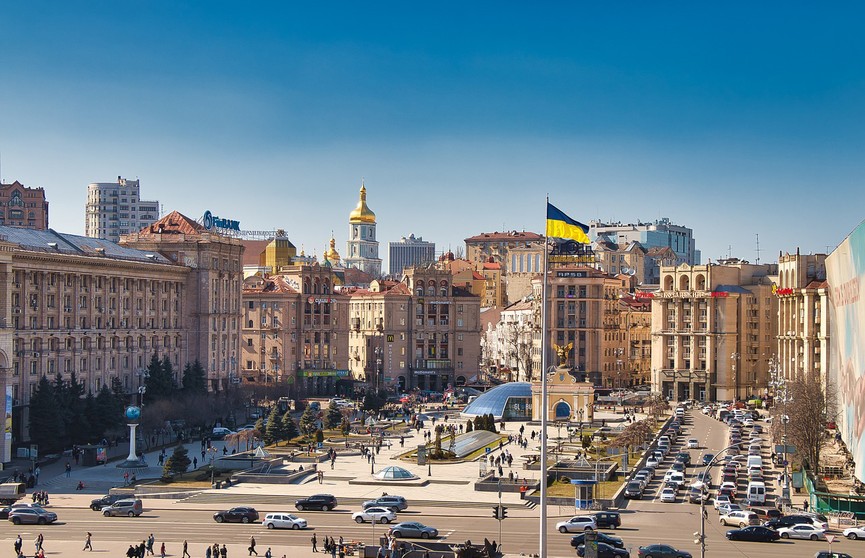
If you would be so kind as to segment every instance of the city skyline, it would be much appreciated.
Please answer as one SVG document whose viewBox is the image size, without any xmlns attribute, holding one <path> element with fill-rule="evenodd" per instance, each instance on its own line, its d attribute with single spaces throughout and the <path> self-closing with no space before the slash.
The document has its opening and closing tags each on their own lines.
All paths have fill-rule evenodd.
<svg viewBox="0 0 865 558">
<path fill-rule="evenodd" d="M 860 222 L 863 131 L 862 46 L 855 24 L 860 8 L 832 11 L 786 4 L 781 19 L 770 6 L 756 6 L 730 5 L 724 14 L 691 5 L 668 13 L 635 4 L 624 14 L 596 7 L 557 7 L 556 13 L 522 11 L 514 5 L 462 8 L 459 15 L 397 5 L 380 13 L 343 3 L 325 12 L 316 7 L 234 10 L 229 3 L 200 6 L 157 2 L 136 6 L 56 4 L 50 11 L 9 4 L 0 10 L 7 29 L 18 30 L 0 53 L 6 86 L 1 91 L 0 179 L 46 189 L 53 229 L 82 234 L 88 183 L 140 177 L 143 196 L 197 219 L 208 209 L 252 229 L 285 229 L 295 245 L 320 254 L 334 230 L 339 248 L 345 246 L 344 228 L 364 178 L 382 245 L 413 233 L 435 242 L 440 250 L 464 248 L 463 239 L 478 233 L 507 230 L 543 231 L 545 194 L 574 219 L 631 222 L 662 218 L 692 228 L 704 262 L 729 255 L 755 262 L 757 233 L 763 262 L 776 261 L 779 251 L 829 252 Z"/>
</svg>

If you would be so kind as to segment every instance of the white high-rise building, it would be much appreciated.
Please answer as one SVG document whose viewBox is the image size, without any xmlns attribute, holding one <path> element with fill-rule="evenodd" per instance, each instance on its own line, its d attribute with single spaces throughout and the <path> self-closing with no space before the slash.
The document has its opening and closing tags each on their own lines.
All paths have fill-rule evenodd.
<svg viewBox="0 0 865 558">
<path fill-rule="evenodd" d="M 349 225 L 349 239 L 347 243 L 347 254 L 343 260 L 345 268 L 356 268 L 377 278 L 381 276 L 382 262 L 378 252 L 379 244 L 376 238 L 376 215 L 366 204 L 366 190 L 364 185 L 361 186 L 358 204 L 350 214 Z"/>
<path fill-rule="evenodd" d="M 389 272 L 391 276 L 400 277 L 406 268 L 431 263 L 435 261 L 435 243 L 426 241 L 421 237 L 416 237 L 412 234 L 407 238 L 403 236 L 399 242 L 391 242 L 388 244 L 389 248 Z"/>
<path fill-rule="evenodd" d="M 159 219 L 159 201 L 145 201 L 140 199 L 139 180 L 126 179 L 118 176 L 116 183 L 92 183 L 88 185 L 88 194 L 86 207 L 85 236 L 118 242 L 121 236 L 139 231 Z"/>
</svg>

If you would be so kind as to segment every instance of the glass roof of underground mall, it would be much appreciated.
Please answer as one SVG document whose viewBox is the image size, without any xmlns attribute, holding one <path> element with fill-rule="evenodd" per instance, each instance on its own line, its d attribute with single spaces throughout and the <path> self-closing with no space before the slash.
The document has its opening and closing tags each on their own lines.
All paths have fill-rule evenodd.
<svg viewBox="0 0 865 558">
<path fill-rule="evenodd" d="M 486 414 L 491 414 L 497 419 L 508 419 L 527 420 L 531 418 L 531 384 L 527 382 L 512 382 L 495 387 L 479 396 L 467 406 L 461 414 L 465 416 L 476 416 Z"/>
</svg>

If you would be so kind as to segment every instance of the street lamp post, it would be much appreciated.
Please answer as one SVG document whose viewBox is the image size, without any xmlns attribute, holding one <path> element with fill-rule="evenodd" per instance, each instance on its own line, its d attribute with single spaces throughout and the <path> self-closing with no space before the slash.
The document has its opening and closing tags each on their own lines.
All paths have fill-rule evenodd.
<svg viewBox="0 0 865 558">
<path fill-rule="evenodd" d="M 788 473 L 787 432 L 787 425 L 789 421 L 789 417 L 787 413 L 787 403 L 791 400 L 786 379 L 783 374 L 777 362 L 773 357 L 769 359 L 770 373 L 772 378 L 770 382 L 774 392 L 774 404 L 777 405 L 779 398 L 782 405 L 782 410 L 781 421 L 783 428 L 781 441 L 783 448 L 782 454 L 783 462 L 783 478 L 781 498 L 781 502 L 786 505 L 790 500 L 790 485 Z"/>
<path fill-rule="evenodd" d="M 740 356 L 738 352 L 734 352 L 730 355 L 732 370 L 732 374 L 734 382 L 734 401 L 738 401 L 739 397 L 739 379 L 737 373 L 737 362 Z"/>
<path fill-rule="evenodd" d="M 725 452 L 729 450 L 750 443 L 747 441 L 743 441 L 731 445 L 719 451 L 710 461 L 704 471 L 703 480 L 703 487 L 701 488 L 700 509 L 700 531 L 694 535 L 698 537 L 695 542 L 700 545 L 700 557 L 705 558 L 705 552 L 706 548 L 705 541 L 705 521 L 706 517 L 705 504 L 705 500 L 706 484 L 705 480 L 711 468 L 719 457 Z"/>
</svg>

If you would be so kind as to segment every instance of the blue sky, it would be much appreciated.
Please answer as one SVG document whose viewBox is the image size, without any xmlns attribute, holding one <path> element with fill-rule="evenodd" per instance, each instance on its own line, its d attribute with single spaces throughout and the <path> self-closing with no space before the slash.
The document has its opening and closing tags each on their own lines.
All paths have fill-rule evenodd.
<svg viewBox="0 0 865 558">
<path fill-rule="evenodd" d="M 692 228 L 705 260 L 731 255 L 754 261 L 758 233 L 764 262 L 776 260 L 779 251 L 821 252 L 838 244 L 863 218 L 865 156 L 865 42 L 862 38 L 863 9 L 858 4 L 730 3 L 710 7 L 702 3 L 392 3 L 68 2 L 0 3 L 0 158 L 0 179 L 47 188 L 53 229 L 82 234 L 87 183 L 140 177 L 143 197 L 198 218 L 205 211 L 240 220 L 243 229 L 286 229 L 295 244 L 320 254 L 333 229 L 340 252 L 344 252 L 348 217 L 364 176 L 382 244 L 413 233 L 455 250 L 468 235 L 503 229 L 543 231 L 544 194 L 574 219 L 634 222 L 666 217 Z"/>
</svg>

